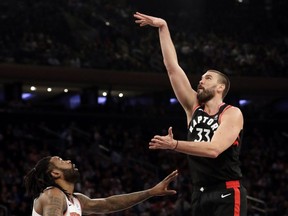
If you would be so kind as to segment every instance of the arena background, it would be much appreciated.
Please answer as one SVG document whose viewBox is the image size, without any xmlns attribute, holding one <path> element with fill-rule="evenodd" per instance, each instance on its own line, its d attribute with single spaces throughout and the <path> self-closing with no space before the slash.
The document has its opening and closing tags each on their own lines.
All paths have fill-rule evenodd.
<svg viewBox="0 0 288 216">
<path fill-rule="evenodd" d="M 110 215 L 180 215 L 188 215 L 190 196 L 189 192 L 190 184 L 185 155 L 168 151 L 148 151 L 148 142 L 154 134 L 165 134 L 169 126 L 173 126 L 175 137 L 186 139 L 185 114 L 174 96 L 164 68 L 156 28 L 140 28 L 134 23 L 133 12 L 138 11 L 167 19 L 178 54 L 179 62 L 186 72 L 193 85 L 197 85 L 200 75 L 208 68 L 215 68 L 228 74 L 231 78 L 231 90 L 225 101 L 241 108 L 245 118 L 244 138 L 241 159 L 245 185 L 248 189 L 249 215 L 288 216 L 288 167 L 287 163 L 288 119 L 288 57 L 287 16 L 288 2 L 284 0 L 180 0 L 176 1 L 152 0 L 107 0 L 84 1 L 74 0 L 32 1 L 1 0 L 0 5 L 0 134 L 0 215 L 31 215 L 32 201 L 23 188 L 23 175 L 44 155 L 58 155 L 74 160 L 82 174 L 81 182 L 76 189 L 92 197 L 101 197 L 148 188 L 177 167 L 181 177 L 171 186 L 178 190 L 177 196 L 154 198 L 128 210 Z"/>
</svg>

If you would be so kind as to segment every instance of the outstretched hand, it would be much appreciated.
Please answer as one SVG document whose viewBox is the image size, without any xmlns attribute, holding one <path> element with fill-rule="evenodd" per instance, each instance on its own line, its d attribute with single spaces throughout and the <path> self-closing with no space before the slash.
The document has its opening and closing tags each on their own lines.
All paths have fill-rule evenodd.
<svg viewBox="0 0 288 216">
<path fill-rule="evenodd" d="M 153 137 L 149 143 L 149 149 L 174 149 L 177 144 L 177 141 L 173 139 L 173 136 L 172 127 L 169 127 L 168 131 L 168 135 L 164 136 L 156 135 Z"/>
<path fill-rule="evenodd" d="M 166 25 L 166 21 L 163 19 L 147 15 L 137 12 L 134 15 L 135 19 L 136 17 L 135 23 L 139 24 L 141 28 L 142 27 L 148 25 L 155 27 L 161 27 L 165 25 Z"/>
<path fill-rule="evenodd" d="M 164 179 L 152 188 L 151 187 L 151 192 L 152 196 L 160 196 L 169 195 L 173 195 L 177 193 L 176 190 L 167 189 L 171 181 L 175 180 L 178 175 L 178 171 L 176 170 L 171 173 Z"/>
</svg>

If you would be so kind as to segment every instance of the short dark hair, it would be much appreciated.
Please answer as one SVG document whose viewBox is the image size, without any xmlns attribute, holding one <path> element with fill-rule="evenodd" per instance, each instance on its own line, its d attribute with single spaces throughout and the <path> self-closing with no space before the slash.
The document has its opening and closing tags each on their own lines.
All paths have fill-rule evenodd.
<svg viewBox="0 0 288 216">
<path fill-rule="evenodd" d="M 224 99 L 228 93 L 230 89 L 230 81 L 228 77 L 228 76 L 221 72 L 217 70 L 211 69 L 208 70 L 208 71 L 216 73 L 219 75 L 219 79 L 218 80 L 220 83 L 225 85 L 225 88 L 222 95 L 222 99 Z"/>
</svg>

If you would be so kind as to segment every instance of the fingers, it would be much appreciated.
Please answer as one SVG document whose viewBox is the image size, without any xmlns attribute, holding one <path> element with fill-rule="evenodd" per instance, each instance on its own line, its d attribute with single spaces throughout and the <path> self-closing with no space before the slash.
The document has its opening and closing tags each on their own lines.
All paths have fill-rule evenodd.
<svg viewBox="0 0 288 216">
<path fill-rule="evenodd" d="M 138 19 L 140 20 L 143 19 L 141 16 L 134 14 L 133 16 Z"/>
<path fill-rule="evenodd" d="M 167 190 L 166 193 L 168 195 L 173 195 L 177 193 L 177 191 L 175 190 Z"/>
<path fill-rule="evenodd" d="M 142 20 L 136 20 L 135 23 L 140 24 L 140 27 L 148 25 L 147 23 L 146 23 Z"/>
<path fill-rule="evenodd" d="M 161 136 L 157 135 L 155 135 L 151 140 L 149 143 L 149 149 L 165 149 L 165 147 L 164 142 L 165 142 Z"/>
<path fill-rule="evenodd" d="M 138 12 L 136 12 L 137 15 L 141 15 L 144 16 L 145 14 Z"/>
<path fill-rule="evenodd" d="M 145 14 L 138 12 L 137 11 L 134 15 L 134 17 L 138 16 L 139 17 L 147 18 L 152 17 Z"/>
<path fill-rule="evenodd" d="M 148 23 L 143 19 L 134 15 L 134 17 L 138 18 L 138 20 L 135 20 L 135 23 L 139 24 L 141 27 L 147 25 Z"/>
<path fill-rule="evenodd" d="M 165 181 L 169 182 L 168 183 L 168 184 L 172 181 L 176 179 L 178 175 L 178 170 L 175 170 L 167 176 L 166 177 L 164 180 Z"/>
<path fill-rule="evenodd" d="M 146 20 L 150 17 L 149 16 L 142 14 L 138 12 L 136 12 L 133 16 L 138 19 L 141 20 Z"/>
<path fill-rule="evenodd" d="M 178 175 L 178 170 L 175 170 L 167 176 L 163 181 L 166 182 L 167 186 L 168 186 L 170 182 L 176 179 Z M 168 195 L 172 195 L 177 193 L 177 191 L 175 190 L 170 190 L 170 189 L 168 190 L 167 188 L 166 193 Z"/>
<path fill-rule="evenodd" d="M 172 181 L 178 176 L 178 170 L 175 170 L 167 176 L 164 180 L 167 181 L 171 182 Z"/>
<path fill-rule="evenodd" d="M 151 25 L 149 23 L 144 20 L 138 20 L 134 22 L 140 25 L 140 27 L 148 25 Z"/>
<path fill-rule="evenodd" d="M 149 149 L 172 149 L 174 147 L 173 144 L 173 136 L 172 127 L 169 127 L 168 131 L 168 135 L 164 136 L 156 135 L 153 137 L 149 143 Z"/>
<path fill-rule="evenodd" d="M 149 142 L 149 149 L 160 149 L 161 148 L 161 144 L 160 146 L 157 142 L 150 141 L 152 142 Z"/>
<path fill-rule="evenodd" d="M 133 16 L 139 20 L 134 21 L 138 24 L 140 24 L 141 28 L 143 26 L 149 25 L 153 26 L 153 17 L 137 12 L 133 15 Z"/>
<path fill-rule="evenodd" d="M 163 181 L 167 183 L 167 185 L 172 181 L 176 179 L 178 175 L 178 170 L 175 170 L 167 176 L 165 178 Z"/>
<path fill-rule="evenodd" d="M 173 136 L 172 127 L 169 127 L 168 131 L 168 135 L 172 137 L 173 139 Z"/>
</svg>

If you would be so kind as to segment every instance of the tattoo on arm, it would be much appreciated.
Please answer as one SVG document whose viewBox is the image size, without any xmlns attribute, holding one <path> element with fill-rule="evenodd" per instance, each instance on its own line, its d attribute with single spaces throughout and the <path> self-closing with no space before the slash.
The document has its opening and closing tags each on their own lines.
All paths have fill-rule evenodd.
<svg viewBox="0 0 288 216">
<path fill-rule="evenodd" d="M 60 215 L 62 216 L 64 211 L 63 206 L 63 199 L 54 196 L 50 198 L 46 205 L 43 209 L 43 216 L 56 216 Z"/>
<path fill-rule="evenodd" d="M 112 196 L 105 198 L 95 199 L 91 199 L 82 194 L 78 194 L 77 197 L 80 200 L 82 208 L 82 213 L 85 214 L 110 213 L 120 211 L 131 207 L 151 197 L 151 196 L 148 190 L 144 190 L 146 191 L 141 191 L 127 194 L 117 195 Z"/>
<path fill-rule="evenodd" d="M 141 192 L 136 192 L 128 194 L 118 195 L 112 196 L 107 198 L 107 203 L 111 206 L 109 206 L 112 211 L 114 211 L 126 209 L 135 205 L 139 203 L 140 202 L 144 201 L 150 197 L 150 194 L 147 192 L 149 191 L 139 191 Z"/>
</svg>

